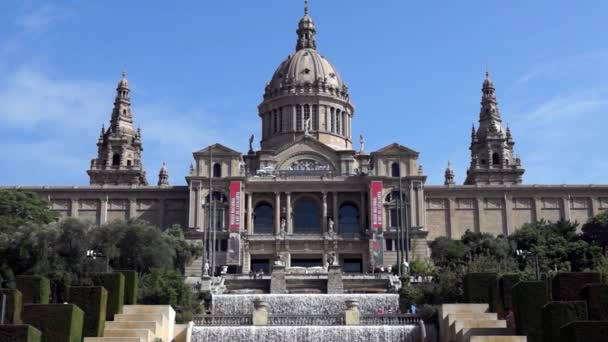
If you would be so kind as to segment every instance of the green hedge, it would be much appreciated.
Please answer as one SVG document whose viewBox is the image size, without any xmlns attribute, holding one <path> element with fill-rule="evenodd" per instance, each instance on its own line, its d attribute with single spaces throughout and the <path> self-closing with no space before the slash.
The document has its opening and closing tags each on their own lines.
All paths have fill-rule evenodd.
<svg viewBox="0 0 608 342">
<path fill-rule="evenodd" d="M 86 287 L 70 287 L 69 289 L 68 302 L 77 306 L 84 311 L 83 336 L 86 337 L 99 337 L 103 334 L 106 318 L 106 313 L 108 293 L 104 287 L 98 286 Z"/>
<path fill-rule="evenodd" d="M 497 277 L 497 273 L 466 273 L 463 280 L 464 289 L 464 293 L 467 303 L 490 303 L 490 286 Z"/>
<path fill-rule="evenodd" d="M 1 295 L 4 294 L 6 295 L 6 302 L 5 317 L 4 324 L 21 324 L 22 297 L 22 293 L 16 289 L 0 289 L 0 302 L 1 300 Z"/>
<path fill-rule="evenodd" d="M 83 311 L 75 305 L 69 304 L 24 304 L 22 317 L 24 323 L 30 324 L 39 329 L 42 333 L 42 337 L 41 342 L 81 342 L 82 338 L 83 321 L 84 315 Z"/>
<path fill-rule="evenodd" d="M 542 308 L 548 301 L 547 288 L 545 283 L 541 281 L 520 281 L 512 289 L 513 302 L 514 308 L 517 332 L 518 335 L 528 335 L 528 342 L 539 342 L 543 341 L 542 336 Z"/>
<path fill-rule="evenodd" d="M 127 305 L 132 305 L 137 304 L 138 290 L 138 275 L 136 271 L 130 270 L 120 270 L 116 271 L 124 275 L 125 279 L 125 283 L 124 304 Z"/>
<path fill-rule="evenodd" d="M 30 325 L 0 325 L 0 342 L 41 342 L 41 331 Z"/>
<path fill-rule="evenodd" d="M 581 294 L 582 297 L 587 303 L 589 320 L 608 321 L 608 285 L 599 283 L 596 284 L 588 284 L 582 289 Z"/>
<path fill-rule="evenodd" d="M 102 286 L 107 290 L 108 294 L 106 316 L 106 320 L 109 321 L 113 320 L 114 315 L 118 313 L 122 313 L 123 303 L 124 305 L 125 277 L 120 273 L 97 273 L 92 276 L 93 282 L 95 285 Z"/>
<path fill-rule="evenodd" d="M 552 283 L 552 289 L 553 299 L 557 301 L 568 301 L 581 300 L 581 291 L 584 286 L 591 283 L 601 283 L 601 277 L 600 273 L 592 272 L 569 272 L 567 273 L 559 273 L 554 276 Z"/>
<path fill-rule="evenodd" d="M 603 342 L 608 341 L 608 321 L 574 321 L 560 328 L 563 341 L 574 342 Z"/>
<path fill-rule="evenodd" d="M 560 327 L 574 321 L 587 320 L 587 306 L 585 301 L 570 301 L 568 302 L 550 302 L 543 307 L 542 314 L 543 338 L 545 342 L 570 342 L 566 339 L 561 339 L 560 332 Z"/>
<path fill-rule="evenodd" d="M 506 274 L 501 277 L 499 283 L 499 289 L 503 308 L 505 315 L 511 310 L 513 309 L 512 296 L 512 287 L 520 281 L 520 274 Z"/>
<path fill-rule="evenodd" d="M 48 304 L 50 295 L 50 283 L 48 278 L 42 276 L 34 275 L 21 275 L 16 277 L 15 281 L 17 289 L 21 291 L 22 295 L 22 299 L 24 304 L 38 303 L 41 304 Z"/>
</svg>

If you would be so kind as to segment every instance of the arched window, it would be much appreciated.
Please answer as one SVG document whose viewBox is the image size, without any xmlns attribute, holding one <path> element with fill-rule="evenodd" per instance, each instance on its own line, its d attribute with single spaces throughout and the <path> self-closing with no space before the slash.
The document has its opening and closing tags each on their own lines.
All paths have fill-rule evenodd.
<svg viewBox="0 0 608 342">
<path fill-rule="evenodd" d="M 295 203 L 293 220 L 294 228 L 294 233 L 299 234 L 321 234 L 320 210 L 319 205 L 314 201 L 310 199 L 300 199 Z"/>
<path fill-rule="evenodd" d="M 312 130 L 316 131 L 319 130 L 319 125 L 318 110 L 318 106 L 316 105 L 312 105 Z"/>
<path fill-rule="evenodd" d="M 394 177 L 400 177 L 400 168 L 399 164 L 395 162 L 391 164 L 391 176 Z"/>
<path fill-rule="evenodd" d="M 216 162 L 213 166 L 213 177 L 215 177 L 220 178 L 222 175 L 221 164 L 217 163 Z"/>
<path fill-rule="evenodd" d="M 296 105 L 296 129 L 297 131 L 301 131 L 303 126 L 302 125 L 302 106 L 300 105 Z"/>
<path fill-rule="evenodd" d="M 339 210 L 339 221 L 338 228 L 340 234 L 356 234 L 360 233 L 359 216 L 359 211 L 358 207 L 353 204 L 347 203 L 341 206 Z"/>
<path fill-rule="evenodd" d="M 274 221 L 274 217 L 273 208 L 270 204 L 264 202 L 257 205 L 254 210 L 254 225 L 253 234 L 273 234 Z"/>
<path fill-rule="evenodd" d="M 495 165 L 499 165 L 500 163 L 500 158 L 498 153 L 493 153 L 492 156 L 492 164 Z"/>
<path fill-rule="evenodd" d="M 112 161 L 112 165 L 115 166 L 119 166 L 120 164 L 120 155 L 117 153 L 116 152 L 113 156 Z"/>
<path fill-rule="evenodd" d="M 127 166 L 130 166 L 128 167 L 132 166 L 132 161 L 131 160 L 127 160 Z"/>
</svg>

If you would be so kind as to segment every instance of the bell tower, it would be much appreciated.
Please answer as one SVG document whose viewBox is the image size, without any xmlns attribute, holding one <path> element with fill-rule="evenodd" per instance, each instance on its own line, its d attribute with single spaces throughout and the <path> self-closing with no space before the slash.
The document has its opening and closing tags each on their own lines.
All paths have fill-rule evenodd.
<svg viewBox="0 0 608 342">
<path fill-rule="evenodd" d="M 128 81 L 126 77 L 126 71 L 123 70 L 122 77 L 117 86 L 115 99 L 109 128 L 107 130 L 102 126 L 97 145 L 97 157 L 91 160 L 90 168 L 87 172 L 90 178 L 90 185 L 139 186 L 148 186 L 141 158 L 143 149 L 140 129 L 134 130 L 131 108 L 130 91 Z"/>
<path fill-rule="evenodd" d="M 487 70 L 483 82 L 479 126 L 476 130 L 473 124 L 471 135 L 471 163 L 467 172 L 465 184 L 469 185 L 478 184 L 484 185 L 513 184 L 521 184 L 523 175 L 525 170 L 522 168 L 520 159 L 514 153 L 514 147 L 515 143 L 508 126 L 504 130 L 496 97 L 494 84 Z"/>
</svg>

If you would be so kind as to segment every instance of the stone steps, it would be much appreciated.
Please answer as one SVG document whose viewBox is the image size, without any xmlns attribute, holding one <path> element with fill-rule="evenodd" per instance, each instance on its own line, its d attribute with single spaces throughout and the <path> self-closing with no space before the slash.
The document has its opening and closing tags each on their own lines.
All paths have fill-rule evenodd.
<svg viewBox="0 0 608 342">
<path fill-rule="evenodd" d="M 497 314 L 489 312 L 489 304 L 444 304 L 439 308 L 440 342 L 527 342 L 526 336 L 513 336 L 513 331 L 507 325 L 506 320 L 497 320 Z"/>
<path fill-rule="evenodd" d="M 104 337 L 136 337 L 140 338 L 144 342 L 152 342 L 154 339 L 154 335 L 150 330 L 146 329 L 113 329 L 107 330 L 107 328 L 104 332 Z"/>
<path fill-rule="evenodd" d="M 85 337 L 83 341 L 84 342 L 151 342 L 151 340 L 145 340 L 139 337 Z"/>
<path fill-rule="evenodd" d="M 202 273 L 203 262 L 202 257 L 200 257 L 191 262 L 191 264 L 186 266 L 185 269 L 185 275 L 188 277 L 201 277 Z"/>
</svg>

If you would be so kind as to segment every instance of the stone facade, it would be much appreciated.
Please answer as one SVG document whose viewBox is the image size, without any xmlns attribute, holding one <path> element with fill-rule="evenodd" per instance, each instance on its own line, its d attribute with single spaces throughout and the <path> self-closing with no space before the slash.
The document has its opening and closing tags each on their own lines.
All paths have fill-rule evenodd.
<svg viewBox="0 0 608 342">
<path fill-rule="evenodd" d="M 232 266 L 235 271 L 268 270 L 279 257 L 287 268 L 319 266 L 327 267 L 328 256 L 334 253 L 344 271 L 365 273 L 376 267 L 398 264 L 397 248 L 400 232 L 407 231 L 411 241 L 410 256 L 427 257 L 426 242 L 441 236 L 458 239 L 467 230 L 508 235 L 526 223 L 542 219 L 553 221 L 564 219 L 581 222 L 608 208 L 608 185 L 522 185 L 524 168 L 513 150 L 514 141 L 509 128 L 503 129 L 493 85 L 488 73 L 483 83 L 479 128 L 472 131 L 471 162 L 464 185 L 454 185 L 454 170 L 448 165 L 444 185 L 426 185 L 426 176 L 418 162 L 419 153 L 398 143 L 367 153 L 363 136 L 359 136 L 359 149 L 353 149 L 351 126 L 355 108 L 348 94 L 348 88 L 334 66 L 317 52 L 315 24 L 307 11 L 298 25 L 296 51 L 281 64 L 266 87 L 263 101 L 258 107 L 262 130 L 261 150 L 254 149 L 252 136 L 247 154 L 216 143 L 194 153 L 186 186 L 170 186 L 165 164 L 159 172 L 158 186 L 147 186 L 142 161 L 141 132 L 133 130 L 128 83 L 124 74 L 118 85 L 110 127 L 102 130 L 98 143 L 98 153 L 89 170 L 91 185 L 86 187 L 19 187 L 39 193 L 64 217 L 78 217 L 102 224 L 118 219 L 142 219 L 161 227 L 179 224 L 188 229 L 188 236 L 205 242 L 204 263 L 217 270 L 222 265 Z M 372 198 L 372 182 L 381 182 L 381 191 Z"/>
</svg>

